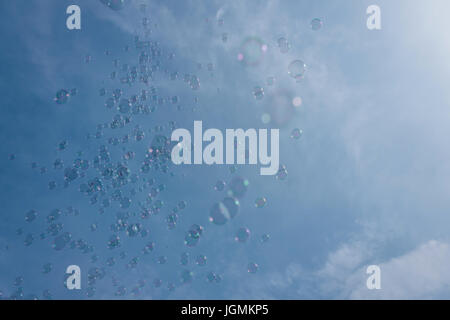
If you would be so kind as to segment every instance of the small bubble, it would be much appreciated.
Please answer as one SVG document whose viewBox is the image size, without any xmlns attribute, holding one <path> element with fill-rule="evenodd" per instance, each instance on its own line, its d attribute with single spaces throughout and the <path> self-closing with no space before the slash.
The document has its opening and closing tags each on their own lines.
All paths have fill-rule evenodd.
<svg viewBox="0 0 450 320">
<path fill-rule="evenodd" d="M 58 104 L 65 104 L 68 100 L 70 96 L 69 92 L 68 91 L 64 89 L 60 89 L 59 92 L 58 90 L 54 99 L 54 101 Z"/>
<path fill-rule="evenodd" d="M 271 117 L 269 113 L 263 113 L 261 117 L 261 120 L 263 124 L 269 124 L 271 120 Z"/>
<path fill-rule="evenodd" d="M 312 30 L 316 31 L 322 28 L 323 24 L 323 21 L 322 20 L 318 18 L 314 18 L 314 20 L 313 18 L 310 24 Z"/>
<path fill-rule="evenodd" d="M 260 197 L 255 200 L 255 207 L 257 208 L 261 208 L 265 207 L 267 203 L 267 199 L 264 197 Z"/>
<path fill-rule="evenodd" d="M 287 169 L 285 165 L 281 165 L 276 175 L 277 180 L 285 180 L 287 178 L 288 174 L 288 173 Z"/>
<path fill-rule="evenodd" d="M 53 267 L 51 263 L 47 263 L 43 265 L 43 268 L 42 273 L 47 274 L 51 272 Z"/>
<path fill-rule="evenodd" d="M 247 241 L 249 239 L 250 235 L 250 231 L 248 228 L 242 227 L 243 228 L 239 228 L 238 231 L 237 230 L 234 240 L 235 238 L 235 241 L 243 243 Z"/>
<path fill-rule="evenodd" d="M 248 264 L 247 268 L 248 272 L 253 274 L 257 272 L 259 267 L 258 264 L 252 262 Z"/>
<path fill-rule="evenodd" d="M 226 182 L 221 180 L 219 180 L 219 182 L 218 180 L 214 186 L 214 190 L 217 191 L 223 191 L 226 185 Z"/>
<path fill-rule="evenodd" d="M 256 100 L 259 100 L 263 99 L 264 95 L 264 89 L 262 87 L 256 86 L 255 86 L 253 90 L 253 94 Z"/>
<path fill-rule="evenodd" d="M 27 222 L 31 222 L 35 220 L 37 216 L 37 212 L 35 210 L 31 210 L 27 212 L 25 216 L 25 221 Z"/>
<path fill-rule="evenodd" d="M 189 262 L 189 253 L 185 252 L 181 254 L 180 260 L 180 264 L 183 265 L 187 265 Z"/>
<path fill-rule="evenodd" d="M 304 62 L 301 60 L 295 60 L 291 62 L 288 67 L 288 74 L 298 82 L 300 82 L 303 78 L 306 70 L 306 66 Z"/>
<path fill-rule="evenodd" d="M 290 44 L 286 38 L 282 37 L 278 39 L 277 42 L 280 52 L 283 53 L 283 54 L 288 52 L 290 48 Z"/>
<path fill-rule="evenodd" d="M 299 97 L 294 97 L 292 101 L 292 105 L 297 108 L 301 106 L 302 104 L 302 99 Z"/>
<path fill-rule="evenodd" d="M 291 131 L 291 136 L 290 134 L 291 139 L 295 139 L 296 140 L 300 139 L 303 133 L 302 129 L 296 128 Z"/>
<path fill-rule="evenodd" d="M 192 272 L 188 270 L 183 270 L 181 274 L 181 282 L 184 283 L 190 283 L 192 281 L 193 277 L 193 272 Z"/>
<path fill-rule="evenodd" d="M 196 257 L 196 264 L 199 266 L 205 266 L 207 263 L 207 257 L 204 255 L 200 255 Z"/>
<path fill-rule="evenodd" d="M 261 237 L 260 241 L 262 242 L 260 243 L 265 243 L 269 241 L 270 239 L 270 235 L 268 234 L 263 234 Z"/>
</svg>

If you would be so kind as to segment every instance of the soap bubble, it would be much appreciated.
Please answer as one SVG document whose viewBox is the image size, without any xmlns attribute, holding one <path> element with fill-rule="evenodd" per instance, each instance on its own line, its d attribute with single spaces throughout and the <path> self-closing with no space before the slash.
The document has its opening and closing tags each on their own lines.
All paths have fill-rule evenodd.
<svg viewBox="0 0 450 320">
<path fill-rule="evenodd" d="M 291 133 L 290 137 L 293 139 L 298 140 L 302 136 L 303 132 L 301 129 L 297 128 L 296 128 L 292 130 Z"/>
<path fill-rule="evenodd" d="M 155 288 L 159 288 L 162 284 L 162 280 L 160 279 L 154 279 L 153 284 L 153 285 Z"/>
<path fill-rule="evenodd" d="M 270 114 L 266 113 L 263 113 L 261 117 L 261 120 L 263 124 L 269 124 L 271 120 L 271 118 Z"/>
<path fill-rule="evenodd" d="M 232 180 L 232 181 L 230 185 L 230 194 L 234 197 L 238 198 L 238 199 L 243 197 L 247 191 L 248 186 L 250 182 L 246 179 L 240 178 L 241 177 L 237 177 Z"/>
<path fill-rule="evenodd" d="M 204 255 L 200 255 L 196 257 L 196 264 L 199 266 L 205 266 L 207 263 L 207 257 Z"/>
<path fill-rule="evenodd" d="M 286 53 L 288 52 L 290 48 L 290 44 L 285 37 L 280 37 L 277 41 L 278 46 L 281 53 Z"/>
<path fill-rule="evenodd" d="M 72 237 L 72 236 L 70 233 L 66 232 L 65 233 L 55 238 L 52 244 L 52 248 L 57 251 L 61 250 L 65 247 L 67 243 L 69 243 Z"/>
<path fill-rule="evenodd" d="M 113 10 L 117 11 L 123 9 L 125 5 L 125 0 L 100 0 L 101 2 L 105 4 L 110 8 Z"/>
<path fill-rule="evenodd" d="M 226 185 L 226 182 L 221 180 L 220 180 L 218 181 L 217 181 L 214 187 L 214 190 L 219 191 L 223 191 Z"/>
<path fill-rule="evenodd" d="M 181 274 L 181 282 L 184 283 L 190 283 L 192 281 L 193 277 L 193 272 L 192 272 L 188 270 L 183 270 Z"/>
<path fill-rule="evenodd" d="M 209 272 L 206 277 L 208 281 L 212 283 L 212 282 L 216 282 L 216 283 L 220 282 L 222 278 L 221 277 L 221 276 L 213 272 Z"/>
<path fill-rule="evenodd" d="M 181 254 L 180 260 L 180 264 L 183 265 L 187 265 L 189 262 L 189 253 L 185 252 Z"/>
<path fill-rule="evenodd" d="M 295 60 L 291 62 L 288 67 L 288 74 L 298 82 L 300 82 L 303 78 L 306 70 L 306 66 L 304 62 L 301 60 Z"/>
<path fill-rule="evenodd" d="M 250 231 L 248 228 L 242 227 L 241 229 L 240 227 L 236 233 L 235 237 L 235 241 L 243 243 L 247 241 L 249 239 L 250 235 Z"/>
<path fill-rule="evenodd" d="M 316 31 L 322 28 L 323 24 L 323 21 L 322 20 L 318 18 L 314 18 L 314 20 L 313 18 L 310 24 L 312 30 Z"/>
<path fill-rule="evenodd" d="M 297 108 L 301 106 L 302 104 L 302 99 L 299 97 L 294 97 L 292 101 L 292 105 Z"/>
<path fill-rule="evenodd" d="M 257 272 L 259 267 L 258 264 L 252 262 L 248 264 L 247 268 L 248 272 L 253 274 Z"/>
<path fill-rule="evenodd" d="M 250 37 L 245 40 L 242 45 L 240 51 L 237 56 L 238 60 L 245 64 L 245 65 L 254 66 L 258 65 L 261 61 L 265 52 L 267 51 L 267 45 L 260 39 L 256 37 Z"/>
<path fill-rule="evenodd" d="M 264 243 L 268 242 L 270 239 L 270 235 L 268 234 L 263 234 L 261 237 L 261 242 Z"/>
<path fill-rule="evenodd" d="M 118 111 L 121 113 L 129 113 L 131 108 L 131 105 L 129 100 L 127 99 L 121 99 L 120 103 L 118 107 Z"/>
<path fill-rule="evenodd" d="M 253 94 L 256 100 L 261 100 L 264 96 L 264 89 L 262 87 L 256 86 L 255 86 L 253 90 Z"/>
<path fill-rule="evenodd" d="M 37 212 L 34 210 L 30 210 L 30 212 L 29 210 L 25 216 L 25 221 L 27 222 L 31 222 L 35 220 L 37 216 Z"/>
<path fill-rule="evenodd" d="M 203 227 L 200 226 L 196 224 L 193 224 L 188 231 L 185 236 L 185 245 L 189 247 L 191 247 L 195 246 L 198 242 L 203 231 Z"/>
<path fill-rule="evenodd" d="M 159 256 L 157 259 L 157 263 L 160 264 L 165 264 L 167 261 L 167 257 L 165 256 Z"/>
<path fill-rule="evenodd" d="M 54 99 L 54 101 L 58 104 L 65 104 L 68 100 L 70 96 L 70 95 L 68 91 L 64 89 L 59 89 L 61 90 L 58 90 Z"/>
<path fill-rule="evenodd" d="M 209 221 L 217 225 L 223 225 L 231 218 L 227 208 L 222 202 L 221 202 L 214 204 L 210 211 L 210 214 Z"/>
<path fill-rule="evenodd" d="M 120 237 L 116 235 L 112 235 L 109 239 L 108 244 L 108 248 L 110 249 L 114 249 L 120 247 L 121 242 L 120 241 Z"/>
<path fill-rule="evenodd" d="M 51 263 L 47 263 L 43 265 L 43 270 L 41 271 L 45 274 L 47 274 L 51 272 L 53 267 Z"/>
<path fill-rule="evenodd" d="M 260 197 L 255 200 L 255 207 L 258 208 L 262 208 L 266 206 L 267 200 L 265 197 Z"/>
<path fill-rule="evenodd" d="M 285 180 L 287 178 L 288 174 L 288 173 L 287 169 L 285 165 L 280 165 L 280 167 L 276 175 L 277 180 Z"/>
<path fill-rule="evenodd" d="M 126 287 L 122 286 L 121 286 L 116 290 L 115 295 L 116 296 L 122 296 L 126 295 L 127 291 Z"/>
</svg>

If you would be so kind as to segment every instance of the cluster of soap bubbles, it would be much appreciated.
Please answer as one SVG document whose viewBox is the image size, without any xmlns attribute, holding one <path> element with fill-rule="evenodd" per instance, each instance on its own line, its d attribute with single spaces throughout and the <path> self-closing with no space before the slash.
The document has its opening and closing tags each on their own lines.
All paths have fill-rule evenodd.
<svg viewBox="0 0 450 320">
<path fill-rule="evenodd" d="M 195 270 L 204 270 L 203 278 L 212 283 L 221 283 L 222 275 L 210 269 L 214 268 L 214 259 L 194 251 L 202 249 L 200 243 L 204 243 L 206 235 L 204 225 L 201 221 L 192 221 L 185 225 L 189 203 L 178 198 L 173 204 L 164 196 L 172 187 L 165 182 L 175 175 L 170 158 L 173 145 L 170 138 L 170 132 L 179 126 L 172 119 L 156 123 L 154 128 L 148 129 L 139 124 L 139 120 L 147 120 L 153 114 L 163 109 L 168 116 L 173 112 L 183 111 L 184 95 L 165 92 L 159 79 L 179 82 L 187 85 L 191 94 L 201 92 L 200 74 L 181 73 L 173 62 L 177 57 L 151 38 L 152 24 L 148 17 L 142 17 L 144 35 L 135 36 L 133 46 L 126 46 L 124 55 L 129 51 L 130 61 L 121 62 L 110 50 L 105 50 L 105 58 L 112 59 L 110 76 L 96 92 L 101 107 L 111 115 L 86 136 L 92 146 L 83 150 L 72 150 L 75 144 L 63 139 L 56 147 L 57 155 L 47 167 L 34 162 L 31 167 L 44 175 L 54 171 L 60 178 L 52 177 L 46 186 L 52 192 L 64 189 L 78 191 L 93 208 L 92 212 L 80 213 L 76 208 L 56 209 L 46 213 L 32 209 L 25 212 L 25 226 L 43 226 L 41 232 L 28 232 L 27 227 L 19 228 L 17 232 L 26 247 L 33 247 L 37 241 L 46 242 L 53 252 L 62 252 L 72 250 L 87 256 L 90 266 L 87 273 L 88 284 L 84 291 L 85 297 L 96 297 L 98 283 L 109 279 L 106 275 L 115 273 L 115 268 L 124 267 L 128 270 L 139 268 L 143 264 L 151 263 L 165 267 L 174 263 L 172 255 L 162 250 L 169 248 L 153 238 L 153 229 L 158 233 L 181 229 L 182 235 L 178 248 L 182 251 L 175 260 L 178 269 L 177 280 L 160 278 L 148 279 L 142 278 L 133 286 L 123 285 L 113 277 L 114 296 L 140 295 L 145 287 L 161 288 L 170 292 L 176 289 L 178 284 L 187 284 L 199 278 L 189 268 L 196 264 Z M 245 208 L 249 180 L 234 174 L 233 179 L 220 179 L 211 187 L 218 193 L 224 192 L 203 216 L 211 222 L 205 228 L 216 228 L 228 224 L 233 231 L 230 237 L 242 247 L 250 242 L 267 243 L 271 237 L 268 233 L 260 235 L 252 229 L 237 224 L 239 219 L 232 220 Z M 268 50 L 268 45 L 259 37 L 249 37 L 240 46 L 237 58 L 244 66 L 253 67 L 261 63 Z M 290 110 L 283 110 L 277 102 L 277 110 L 266 111 L 261 118 L 262 123 L 284 124 L 291 117 Z M 295 59 L 288 66 L 288 75 L 298 82 L 303 79 L 307 68 L 303 60 Z M 253 95 L 256 100 L 262 100 L 276 84 L 274 76 L 268 76 L 261 86 L 253 86 Z M 58 89 L 53 101 L 59 105 L 65 104 L 79 93 L 77 89 Z M 302 99 L 274 91 L 274 102 L 282 101 L 281 105 L 299 107 Z M 278 37 L 276 44 L 281 54 L 292 54 L 293 48 L 287 37 Z M 126 0 L 99 0 L 112 11 L 125 8 Z M 14 282 L 17 290 L 11 294 L 10 298 L 24 298 L 23 277 L 17 277 Z M 56 265 L 47 261 L 39 266 L 41 274 L 51 274 L 56 272 Z M 259 213 L 264 211 L 268 200 L 261 195 L 253 202 Z M 96 247 L 89 239 L 89 235 L 83 238 L 82 229 L 100 238 L 101 247 Z M 288 173 L 285 165 L 281 165 L 276 175 L 277 180 L 287 180 Z M 89 217 L 84 228 L 70 228 L 74 219 L 80 220 Z M 310 28 L 316 31 L 323 27 L 321 19 L 312 19 Z M 250 262 L 247 266 L 248 273 L 256 273 L 260 267 L 256 262 Z M 303 130 L 296 128 L 291 131 L 291 139 L 300 139 Z M 205 69 L 210 74 L 221 67 L 208 62 Z M 54 295 L 46 288 L 39 297 L 50 300 Z M 87 54 L 84 62 L 94 65 L 98 60 Z M 156 223 L 159 214 L 163 222 L 163 227 L 159 229 Z M 230 36 L 227 32 L 222 34 L 222 41 L 227 42 Z M 137 254 L 130 251 L 131 244 L 139 249 Z M 237 169 L 232 165 L 230 172 L 235 173 Z M 102 237 L 102 230 L 106 230 L 106 235 Z M 28 294 L 28 298 L 39 298 Z"/>
</svg>

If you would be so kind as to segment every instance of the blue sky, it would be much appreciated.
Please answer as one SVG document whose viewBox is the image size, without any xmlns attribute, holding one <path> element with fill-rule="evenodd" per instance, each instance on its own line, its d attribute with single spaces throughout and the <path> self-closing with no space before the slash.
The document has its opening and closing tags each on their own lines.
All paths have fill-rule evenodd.
<svg viewBox="0 0 450 320">
<path fill-rule="evenodd" d="M 4 298 L 48 298 L 47 289 L 53 299 L 123 298 L 130 299 L 415 299 L 449 298 L 450 279 L 446 266 L 450 265 L 448 175 L 449 95 L 446 87 L 450 79 L 450 45 L 445 35 L 449 5 L 446 1 L 164 1 L 130 0 L 117 12 L 98 1 L 19 0 L 0 4 L 2 38 L 0 88 L 2 98 L 0 171 L 1 175 L 0 289 Z M 147 173 L 140 171 L 145 154 L 157 135 L 171 136 L 171 124 L 192 130 L 193 120 L 202 120 L 204 128 L 280 128 L 280 161 L 288 170 L 287 180 L 278 180 L 273 176 L 260 176 L 258 166 L 237 166 L 233 173 L 228 166 L 168 166 L 168 173 L 154 167 Z M 138 179 L 120 188 L 122 198 L 131 198 L 131 207 L 123 209 L 116 200 L 101 212 L 103 200 L 112 198 L 114 189 L 93 163 L 102 145 L 107 147 L 112 167 L 122 162 Z M 149 90 L 147 104 L 155 112 L 133 115 L 123 129 L 111 129 L 109 125 L 118 111 L 104 107 L 116 88 L 127 98 Z M 208 222 L 210 209 L 226 196 L 232 181 L 238 177 L 250 181 L 237 216 L 222 227 Z M 155 70 L 148 86 L 141 83 L 121 84 L 119 79 L 126 74 L 122 65 L 139 68 L 139 53 L 134 44 L 135 35 L 151 40 L 160 53 L 147 65 Z M 247 41 L 258 37 L 268 48 L 256 65 L 246 65 L 236 59 Z M 71 168 L 76 159 L 89 160 L 89 169 L 65 187 L 63 169 L 54 169 L 55 159 L 63 160 L 65 168 Z M 74 263 L 82 269 L 82 291 L 68 291 L 64 286 L 65 268 Z M 68 246 L 58 251 L 51 248 L 55 237 L 69 231 L 74 243 L 80 239 L 93 248 L 88 252 Z M 147 236 L 128 237 L 126 232 L 110 230 L 120 216 L 129 224 L 141 223 L 149 232 Z M 73 3 L 81 6 L 82 30 L 66 30 L 66 8 Z M 373 3 L 381 7 L 382 30 L 370 31 L 366 28 L 366 8 Z M 366 290 L 366 266 L 373 264 L 381 266 L 382 290 Z M 80 192 L 80 186 L 97 177 L 102 180 L 105 192 L 97 194 L 97 202 Z M 304 79 L 298 84 L 287 73 L 289 63 L 299 58 L 308 65 Z M 197 246 L 190 248 L 184 244 L 185 234 L 194 223 L 205 228 Z M 48 213 L 59 208 L 63 214 L 54 222 L 62 225 L 56 236 L 49 233 Z M 179 211 L 176 228 L 169 230 L 165 219 L 182 200 L 187 207 Z M 158 199 L 164 202 L 159 213 L 141 220 L 141 206 L 153 206 Z M 65 105 L 54 103 L 56 91 L 78 89 Z M 237 243 L 233 238 L 240 227 L 248 227 L 252 234 L 246 243 Z M 200 88 L 193 91 L 183 79 L 186 74 L 198 76 Z M 121 238 L 121 247 L 110 250 L 106 244 L 113 233 Z M 291 44 L 288 53 L 281 53 L 276 41 L 283 37 Z M 318 31 L 310 30 L 310 20 L 320 17 L 324 26 Z M 87 280 L 94 267 L 104 271 L 93 284 Z M 145 204 L 151 189 L 163 185 L 151 204 Z M 257 101 L 252 92 L 255 86 L 264 87 L 264 97 Z M 265 208 L 256 208 L 254 202 L 259 196 L 268 199 Z M 299 141 L 289 137 L 295 127 L 304 130 Z M 180 281 L 185 269 L 194 274 L 189 284 Z M 199 255 L 207 256 L 207 266 L 197 266 L 194 259 Z M 129 134 L 129 142 L 113 145 L 109 141 Z M 39 213 L 31 224 L 24 220 L 30 209 Z M 209 271 L 221 276 L 221 282 L 207 282 Z M 254 275 L 247 272 L 248 263 L 258 263 L 259 269 Z M 142 142 L 133 139 L 137 128 L 146 134 Z M 213 190 L 217 180 L 228 183 L 223 191 Z M 188 266 L 180 265 L 180 255 L 189 252 Z M 149 255 L 141 251 L 151 241 L 156 246 Z M 301 96 L 302 106 L 294 108 L 292 98 Z M 135 158 L 124 162 L 123 154 L 134 151 Z M 135 256 L 139 259 L 135 268 L 126 267 Z M 143 18 L 149 18 L 148 35 L 144 32 Z M 29 233 L 34 239 L 30 246 L 23 245 Z M 46 263 L 53 265 L 50 273 L 41 272 Z M 271 115 L 271 123 L 262 123 L 263 114 Z M 61 141 L 68 141 L 66 150 L 57 150 Z M 270 234 L 270 241 L 261 244 L 262 234 Z M 113 267 L 105 263 L 111 256 L 117 260 Z M 156 263 L 160 256 L 168 258 L 165 264 Z M 50 181 L 56 182 L 56 189 L 49 190 Z M 266 83 L 269 77 L 275 77 L 274 85 Z M 105 97 L 98 94 L 101 88 L 107 89 Z M 154 280 L 162 280 L 162 285 L 155 288 Z"/>
</svg>

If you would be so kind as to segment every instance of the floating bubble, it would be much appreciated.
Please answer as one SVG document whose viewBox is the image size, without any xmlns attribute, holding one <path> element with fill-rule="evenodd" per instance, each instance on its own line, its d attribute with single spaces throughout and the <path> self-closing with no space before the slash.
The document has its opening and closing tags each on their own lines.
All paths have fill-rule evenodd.
<svg viewBox="0 0 450 320">
<path fill-rule="evenodd" d="M 301 106 L 302 104 L 302 99 L 299 97 L 294 97 L 292 101 L 292 105 L 297 108 Z"/>
<path fill-rule="evenodd" d="M 130 207 L 131 203 L 131 199 L 130 199 L 127 197 L 123 197 L 120 201 L 120 207 L 125 209 Z"/>
<path fill-rule="evenodd" d="M 255 66 L 259 64 L 263 58 L 264 55 L 267 50 L 267 45 L 260 39 L 256 37 L 248 37 L 243 43 L 237 57 L 239 61 L 240 61 L 246 65 L 251 66 Z"/>
<path fill-rule="evenodd" d="M 298 82 L 300 82 L 303 78 L 306 70 L 306 66 L 304 62 L 301 60 L 295 60 L 291 62 L 288 67 L 288 74 Z"/>
<path fill-rule="evenodd" d="M 130 237 L 134 237 L 139 234 L 142 228 L 141 224 L 137 223 L 136 224 L 132 224 L 128 226 L 126 231 L 128 236 Z"/>
<path fill-rule="evenodd" d="M 64 178 L 66 182 L 70 182 L 74 180 L 78 177 L 78 170 L 77 172 L 76 168 L 66 168 L 64 172 Z"/>
<path fill-rule="evenodd" d="M 214 190 L 217 191 L 223 191 L 226 185 L 226 182 L 221 180 L 219 180 L 219 182 L 218 180 L 214 186 Z"/>
<path fill-rule="evenodd" d="M 288 52 L 290 48 L 290 44 L 286 38 L 282 37 L 280 37 L 277 41 L 278 46 L 281 53 L 283 53 L 283 54 Z"/>
<path fill-rule="evenodd" d="M 113 257 L 111 257 L 107 259 L 106 264 L 111 267 L 112 266 L 116 265 L 115 264 L 115 258 Z"/>
<path fill-rule="evenodd" d="M 47 222 L 50 223 L 56 220 L 60 217 L 62 213 L 61 210 L 57 209 L 53 209 L 47 217 Z"/>
<path fill-rule="evenodd" d="M 270 239 L 270 235 L 268 234 L 263 234 L 261 237 L 261 242 L 264 243 L 268 242 Z"/>
<path fill-rule="evenodd" d="M 174 213 L 169 215 L 166 218 L 167 225 L 169 229 L 174 229 L 176 226 L 178 219 L 178 215 Z"/>
<path fill-rule="evenodd" d="M 189 262 L 189 253 L 185 252 L 181 254 L 180 260 L 180 264 L 183 265 L 187 265 Z"/>
<path fill-rule="evenodd" d="M 255 207 L 257 208 L 261 208 L 265 207 L 267 203 L 267 199 L 264 197 L 260 197 L 255 200 Z"/>
<path fill-rule="evenodd" d="M 207 257 L 204 255 L 200 255 L 196 257 L 196 264 L 199 266 L 205 266 L 207 263 Z"/>
<path fill-rule="evenodd" d="M 255 86 L 253 90 L 253 94 L 256 100 L 259 100 L 263 99 L 264 95 L 264 89 L 262 87 L 256 86 Z"/>
<path fill-rule="evenodd" d="M 160 264 L 165 264 L 167 261 L 167 257 L 165 256 L 159 256 L 157 259 L 157 263 Z"/>
<path fill-rule="evenodd" d="M 273 86 L 275 82 L 275 77 L 271 76 L 267 78 L 266 82 L 268 86 Z"/>
<path fill-rule="evenodd" d="M 281 89 L 283 90 L 277 90 L 269 96 L 269 102 L 264 107 L 264 111 L 271 116 L 271 122 L 278 127 L 282 127 L 286 125 L 290 121 L 294 118 L 295 110 L 292 104 L 292 95 L 289 91 Z"/>
<path fill-rule="evenodd" d="M 95 295 L 96 289 L 95 287 L 88 287 L 86 290 L 86 296 L 89 297 L 93 297 Z"/>
<path fill-rule="evenodd" d="M 230 185 L 230 195 L 239 199 L 243 197 L 247 191 L 248 186 L 250 182 L 246 179 L 240 178 L 241 177 L 237 177 L 232 180 L 232 181 Z"/>
<path fill-rule="evenodd" d="M 29 246 L 32 245 L 34 238 L 32 234 L 27 234 L 26 239 L 25 237 L 24 244 L 25 246 Z"/>
<path fill-rule="evenodd" d="M 126 287 L 122 286 L 121 286 L 116 290 L 115 295 L 116 296 L 125 296 L 127 292 L 127 291 Z"/>
<path fill-rule="evenodd" d="M 179 209 L 181 210 L 186 208 L 187 204 L 187 202 L 183 200 L 181 201 L 179 201 L 178 206 Z"/>
<path fill-rule="evenodd" d="M 209 272 L 206 277 L 209 282 L 216 282 L 216 283 L 220 282 L 222 278 L 221 277 L 221 276 L 213 272 Z"/>
<path fill-rule="evenodd" d="M 27 212 L 25 216 L 25 221 L 27 222 L 31 222 L 35 220 L 37 216 L 37 212 L 35 210 L 31 210 Z"/>
<path fill-rule="evenodd" d="M 189 247 L 191 247 L 195 246 L 198 242 L 203 231 L 203 227 L 200 226 L 196 224 L 193 224 L 188 231 L 185 236 L 185 245 Z"/>
<path fill-rule="evenodd" d="M 154 242 L 151 242 L 147 243 L 143 250 L 144 255 L 145 254 L 149 254 L 152 250 L 153 251 L 155 245 Z"/>
<path fill-rule="evenodd" d="M 72 236 L 69 232 L 65 232 L 65 233 L 55 238 L 52 244 L 52 248 L 57 251 L 61 250 L 65 247 L 67 243 L 69 243 L 72 237 Z"/>
<path fill-rule="evenodd" d="M 113 10 L 117 11 L 123 9 L 125 5 L 125 0 L 100 0 L 100 2 L 101 2 Z"/>
<path fill-rule="evenodd" d="M 114 249 L 120 247 L 121 242 L 120 241 L 120 237 L 116 235 L 112 235 L 109 239 L 108 244 L 108 248 L 110 249 Z"/>
<path fill-rule="evenodd" d="M 43 268 L 42 273 L 47 274 L 51 272 L 53 267 L 54 266 L 50 263 L 47 263 L 43 265 Z"/>
<path fill-rule="evenodd" d="M 69 99 L 70 95 L 68 91 L 64 89 L 59 89 L 61 90 L 58 90 L 54 99 L 57 104 L 63 104 L 67 103 L 68 99 Z"/>
<path fill-rule="evenodd" d="M 235 241 L 243 243 L 247 241 L 249 239 L 250 235 L 250 231 L 248 228 L 242 227 L 241 228 L 240 227 L 236 233 L 235 237 Z"/>
<path fill-rule="evenodd" d="M 285 180 L 287 178 L 288 174 L 288 173 L 287 169 L 285 165 L 280 165 L 280 167 L 276 174 L 277 181 L 278 180 Z"/>
<path fill-rule="evenodd" d="M 188 270 L 183 270 L 181 274 L 181 282 L 184 283 L 188 283 L 192 282 L 193 276 L 193 272 L 192 272 Z"/>
<path fill-rule="evenodd" d="M 198 90 L 200 87 L 200 81 L 197 76 L 194 75 L 190 78 L 189 83 L 192 90 Z"/>
<path fill-rule="evenodd" d="M 118 107 L 118 111 L 121 113 L 129 113 L 131 108 L 131 105 L 129 100 L 127 99 L 121 99 L 120 103 Z"/>
<path fill-rule="evenodd" d="M 297 140 L 300 139 L 303 133 L 302 129 L 296 128 L 292 130 L 291 133 L 290 137 L 293 139 Z"/>
<path fill-rule="evenodd" d="M 266 113 L 263 113 L 261 117 L 261 120 L 263 124 L 269 124 L 271 120 L 271 118 L 270 114 Z"/>
<path fill-rule="evenodd" d="M 154 279 L 153 284 L 154 287 L 157 288 L 161 287 L 162 283 L 162 280 L 160 279 Z"/>
<path fill-rule="evenodd" d="M 323 24 L 323 21 L 322 20 L 318 18 L 314 18 L 314 20 L 313 18 L 310 24 L 312 30 L 316 31 L 322 28 Z"/>
<path fill-rule="evenodd" d="M 248 272 L 253 274 L 257 272 L 259 268 L 258 264 L 251 262 L 250 262 L 247 267 Z"/>
</svg>

